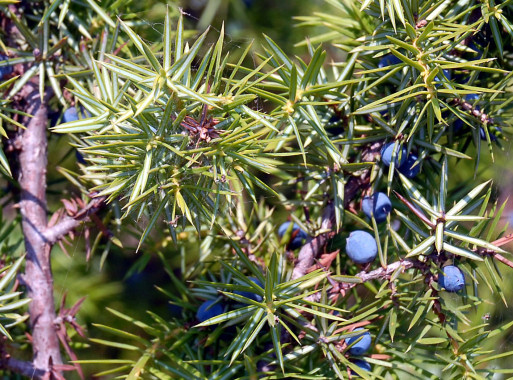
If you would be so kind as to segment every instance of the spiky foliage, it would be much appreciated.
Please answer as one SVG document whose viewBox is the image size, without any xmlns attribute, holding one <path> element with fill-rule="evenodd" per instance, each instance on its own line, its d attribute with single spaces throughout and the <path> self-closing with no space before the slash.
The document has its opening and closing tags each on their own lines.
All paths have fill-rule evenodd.
<svg viewBox="0 0 513 380">
<path fill-rule="evenodd" d="M 3 262 L 0 271 L 1 280 L 0 281 L 0 333 L 12 341 L 12 337 L 8 330 L 10 328 L 26 321 L 27 317 L 23 312 L 24 308 L 31 300 L 23 297 L 23 292 L 19 288 L 19 284 L 16 278 L 20 268 L 23 264 L 25 257 L 23 256 L 13 260 L 21 243 L 20 239 L 9 237 L 12 232 L 16 230 L 18 221 L 7 222 L 0 227 L 0 252 Z M 3 208 L 0 208 L 0 217 L 4 216 Z"/>
<path fill-rule="evenodd" d="M 128 22 L 114 22 L 94 2 L 87 2 L 105 23 L 105 31 L 81 62 L 88 72 L 60 71 L 84 118 L 52 127 L 53 133 L 68 133 L 85 160 L 79 173 L 65 175 L 93 197 L 105 197 L 117 219 L 105 218 L 102 222 L 116 227 L 117 241 L 129 241 L 120 231 L 131 231 L 142 255 L 136 270 L 142 270 L 152 254 L 159 258 L 173 286 L 159 289 L 170 303 L 170 316 L 148 311 L 150 323 L 109 308 L 131 332 L 113 326 L 95 325 L 102 334 L 116 335 L 91 341 L 127 352 L 128 358 L 75 361 L 84 364 L 111 365 L 98 375 L 115 374 L 129 378 L 167 379 L 294 378 L 409 378 L 486 379 L 513 372 L 506 359 L 513 351 L 501 344 L 513 324 L 509 319 L 500 325 L 489 318 L 508 297 L 504 289 L 513 264 L 503 246 L 512 240 L 499 223 L 505 206 L 494 200 L 492 183 L 474 181 L 484 158 L 494 161 L 511 129 L 511 5 L 487 1 L 325 0 L 329 11 L 297 17 L 303 26 L 317 27 L 320 33 L 298 44 L 307 53 L 290 58 L 270 37 L 264 36 L 262 46 L 247 46 L 236 60 L 225 52 L 223 28 L 211 46 L 205 42 L 216 32 L 206 31 L 198 37 L 187 40 L 182 18 L 165 17 L 161 41 L 147 42 Z M 344 253 L 346 236 L 360 228 L 375 235 L 379 260 L 362 266 L 351 262 Z M 360 199 L 377 191 L 384 191 L 392 198 L 393 210 L 384 223 L 364 219 Z M 439 285 L 444 265 L 457 265 L 465 274 L 467 285 L 461 293 L 449 293 Z M 349 340 L 361 326 L 372 335 L 373 346 L 362 358 L 351 355 Z M 289 243 L 299 232 L 292 227 L 281 237 L 277 226 L 286 219 L 285 213 L 309 236 L 296 256 Z M 213 300 L 224 312 L 199 324 L 196 312 L 204 300 Z M 57 17 L 55 1 L 39 16 L 43 26 Z M 380 159 L 381 148 L 390 142 L 394 148 L 389 167 Z M 27 80 L 27 74 L 12 84 L 11 95 Z M 361 359 L 371 364 L 371 372 L 361 368 Z M 164 229 L 170 233 L 174 246 L 168 245 Z M 24 27 L 21 33 L 31 45 L 29 32 Z M 250 66 L 248 55 L 253 54 L 257 64 Z"/>
</svg>

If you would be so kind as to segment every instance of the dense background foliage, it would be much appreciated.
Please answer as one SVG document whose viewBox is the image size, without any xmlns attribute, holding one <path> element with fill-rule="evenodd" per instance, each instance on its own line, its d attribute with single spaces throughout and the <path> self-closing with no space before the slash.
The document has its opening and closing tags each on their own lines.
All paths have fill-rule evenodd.
<svg viewBox="0 0 513 380">
<path fill-rule="evenodd" d="M 237 378 L 250 377 L 347 378 L 354 371 L 364 378 L 504 378 L 511 373 L 511 280 L 510 255 L 499 250 L 492 242 L 507 250 L 509 207 L 504 201 L 513 187 L 510 162 L 512 34 L 510 2 L 476 1 L 301 1 L 217 0 L 174 3 L 107 1 L 20 2 L 15 13 L 9 0 L 0 0 L 1 49 L 18 65 L 0 86 L 3 141 L 0 246 L 5 263 L 14 262 L 24 251 L 16 206 L 18 199 L 16 140 L 24 107 L 16 94 L 34 77 L 49 100 L 48 199 L 50 215 L 76 214 L 93 190 L 108 198 L 109 204 L 98 211 L 98 219 L 82 224 L 52 250 L 56 303 L 69 308 L 82 300 L 76 322 L 87 329 L 83 339 L 78 328 L 68 325 L 69 349 L 79 360 L 85 376 L 164 378 Z M 22 260 L 13 265 L 1 286 L 17 313 L 4 316 L 16 324 L 4 332 L 14 339 L 2 348 L 18 358 L 31 359 L 25 312 L 27 301 L 12 279 Z M 378 258 L 370 265 L 357 265 L 346 257 L 346 239 L 353 230 L 368 230 L 379 241 Z M 410 178 L 383 163 L 380 154 L 383 144 L 397 141 L 395 154 L 416 155 L 421 174 Z M 362 198 L 379 190 L 390 195 L 394 210 L 383 224 L 366 218 L 361 210 Z M 346 345 L 354 327 L 365 327 L 372 335 L 372 348 L 363 358 L 372 365 L 372 373 L 360 370 Z M 441 290 L 437 282 L 441 266 L 454 263 L 464 270 L 468 287 L 457 294 Z M 196 328 L 198 307 L 206 300 L 217 300 L 227 314 L 208 326 Z M 303 244 L 322 247 L 290 249 L 291 228 L 281 238 L 277 228 L 288 219 L 294 221 L 308 234 Z M 293 260 L 314 251 L 316 258 L 310 274 Z M 74 105 L 81 119 L 63 124 L 63 110 Z M 203 134 L 183 127 L 202 120 L 211 122 Z M 14 39 L 8 27 L 14 23 L 20 32 Z M 255 288 L 249 277 L 258 278 L 264 289 Z M 252 289 L 260 298 L 247 297 Z"/>
</svg>

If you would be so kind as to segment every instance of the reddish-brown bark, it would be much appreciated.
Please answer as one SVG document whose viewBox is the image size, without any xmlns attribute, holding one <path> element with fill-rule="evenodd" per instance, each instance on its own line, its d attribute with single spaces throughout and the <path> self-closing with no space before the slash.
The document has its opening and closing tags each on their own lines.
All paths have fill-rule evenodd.
<svg viewBox="0 0 513 380">
<path fill-rule="evenodd" d="M 46 189 L 47 143 L 47 108 L 45 103 L 41 101 L 37 87 L 28 83 L 24 92 L 27 94 L 25 99 L 28 105 L 27 111 L 34 116 L 28 119 L 21 140 L 19 158 L 19 182 L 21 190 L 20 210 L 22 217 L 22 225 L 27 256 L 24 280 L 27 287 L 27 294 L 32 300 L 29 306 L 30 320 L 34 356 L 32 365 L 38 370 L 49 371 L 52 363 L 57 365 L 62 363 L 59 342 L 56 328 L 54 323 L 56 318 L 53 290 L 53 279 L 51 271 L 50 256 L 51 244 L 43 237 L 47 226 Z"/>
</svg>

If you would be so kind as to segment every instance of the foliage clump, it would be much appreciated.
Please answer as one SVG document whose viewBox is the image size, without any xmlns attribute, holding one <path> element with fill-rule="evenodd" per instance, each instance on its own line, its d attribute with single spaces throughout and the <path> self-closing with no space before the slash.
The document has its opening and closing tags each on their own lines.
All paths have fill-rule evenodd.
<svg viewBox="0 0 513 380">
<path fill-rule="evenodd" d="M 26 67 L 0 86 L 7 96 L 0 109 L 11 131 L 19 129 L 18 116 L 24 113 L 9 103 L 28 80 L 39 79 L 42 99 L 67 110 L 50 129 L 53 134 L 68 134 L 81 159 L 77 171 L 61 169 L 61 174 L 80 190 L 79 201 L 64 201 L 68 217 L 101 230 L 88 257 L 102 246 L 104 262 L 112 245 L 133 244 L 124 231 L 136 237 L 135 249 L 142 257 L 133 271 L 142 271 L 151 257 L 159 259 L 173 286 L 158 288 L 171 306 L 169 316 L 148 310 L 150 322 L 140 321 L 113 309 L 108 310 L 138 333 L 99 324 L 95 328 L 120 339 L 90 339 L 94 343 L 133 353 L 125 360 L 73 360 L 78 371 L 83 364 L 114 365 L 102 374 L 117 373 L 133 378 L 223 379 L 251 377 L 274 378 L 411 378 L 484 379 L 513 372 L 502 359 L 513 353 L 497 351 L 513 323 L 497 325 L 481 320 L 483 313 L 493 313 L 495 299 L 506 302 L 503 272 L 513 271 L 513 263 L 503 247 L 513 239 L 499 223 L 505 206 L 497 204 L 491 182 L 474 181 L 485 159 L 493 162 L 511 133 L 511 42 L 513 34 L 511 2 L 476 1 L 325 0 L 330 11 L 297 17 L 300 26 L 314 28 L 317 34 L 297 44 L 305 54 L 290 58 L 270 36 L 243 49 L 235 59 L 225 51 L 225 31 L 205 31 L 194 39 L 184 25 L 184 16 L 166 12 L 161 41 L 147 42 L 129 19 L 115 21 L 96 2 L 87 9 L 104 28 L 100 38 L 91 38 L 87 53 L 74 59 L 66 54 L 79 48 L 63 26 L 65 3 L 57 16 L 57 0 L 32 16 L 25 26 L 0 2 L 1 13 L 19 28 L 23 44 L 5 50 Z M 44 41 L 57 41 L 48 30 L 50 23 L 66 36 L 34 59 L 21 50 L 38 44 L 29 28 L 42 28 Z M 82 69 L 45 58 L 62 48 L 65 58 Z M 0 167 L 6 179 L 12 173 L 6 156 L 0 150 Z M 69 358 L 77 359 L 70 345 L 63 343 Z M 73 27 L 85 34 L 79 18 Z M 105 209 L 108 214 L 100 220 L 95 214 Z M 55 78 L 67 84 L 64 93 Z"/>
</svg>

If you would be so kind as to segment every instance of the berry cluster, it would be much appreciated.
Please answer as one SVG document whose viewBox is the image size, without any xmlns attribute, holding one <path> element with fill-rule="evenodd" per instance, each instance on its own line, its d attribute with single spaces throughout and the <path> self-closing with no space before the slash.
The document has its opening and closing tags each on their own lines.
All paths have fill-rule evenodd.
<svg viewBox="0 0 513 380">
<path fill-rule="evenodd" d="M 376 258 L 377 252 L 377 245 L 373 236 L 369 232 L 358 230 L 352 232 L 347 240 L 346 249 L 349 258 L 354 262 L 358 264 L 364 264 L 372 262 Z M 370 196 L 364 198 L 362 202 L 362 209 L 365 215 L 370 219 L 374 218 L 377 223 L 385 222 L 392 209 L 392 204 L 389 198 L 385 193 L 378 192 Z M 465 287 L 465 280 L 463 272 L 456 265 L 448 265 L 443 268 L 441 273 L 438 278 L 438 283 L 441 288 L 449 292 L 457 292 L 461 290 Z"/>
</svg>

